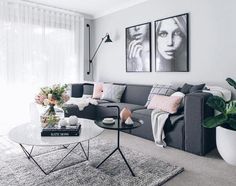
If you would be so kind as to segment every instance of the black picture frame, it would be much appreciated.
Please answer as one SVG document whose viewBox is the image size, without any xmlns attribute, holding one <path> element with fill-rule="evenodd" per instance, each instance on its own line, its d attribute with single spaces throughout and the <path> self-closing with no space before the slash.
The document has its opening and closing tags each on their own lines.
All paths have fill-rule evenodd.
<svg viewBox="0 0 236 186">
<path fill-rule="evenodd" d="M 189 23 L 189 17 L 188 13 L 184 13 L 186 14 L 182 14 L 157 20 L 154 22 L 155 26 L 155 72 L 189 72 L 189 31 L 188 27 Z"/>
<path fill-rule="evenodd" d="M 147 22 L 129 27 L 127 27 L 125 32 L 126 34 L 126 72 L 151 72 L 151 22 Z"/>
</svg>

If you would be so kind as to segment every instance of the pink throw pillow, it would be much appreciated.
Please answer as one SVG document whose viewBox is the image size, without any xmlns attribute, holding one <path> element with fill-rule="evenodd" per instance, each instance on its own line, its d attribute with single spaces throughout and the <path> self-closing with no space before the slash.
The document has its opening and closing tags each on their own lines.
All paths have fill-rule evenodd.
<svg viewBox="0 0 236 186">
<path fill-rule="evenodd" d="M 103 91 L 103 83 L 94 83 L 93 95 L 92 98 L 96 99 L 100 99 L 102 95 Z"/>
<path fill-rule="evenodd" d="M 178 109 L 182 100 L 182 98 L 178 96 L 168 96 L 158 95 L 154 95 L 150 102 L 150 103 L 147 108 L 150 109 L 159 109 L 172 114 L 177 112 Z"/>
</svg>

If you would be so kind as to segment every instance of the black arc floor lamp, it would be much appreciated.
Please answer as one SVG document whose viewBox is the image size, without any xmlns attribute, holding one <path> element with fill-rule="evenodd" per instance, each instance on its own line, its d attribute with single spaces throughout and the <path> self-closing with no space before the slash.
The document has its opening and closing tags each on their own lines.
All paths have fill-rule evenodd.
<svg viewBox="0 0 236 186">
<path fill-rule="evenodd" d="M 89 31 L 89 64 L 87 75 L 89 75 L 91 72 L 91 65 L 93 61 L 93 60 L 97 53 L 104 40 L 105 40 L 105 43 L 110 42 L 112 42 L 111 38 L 110 40 L 110 36 L 107 32 L 106 34 L 102 39 L 99 44 L 92 57 L 90 57 L 91 56 L 90 53 L 90 26 L 89 24 L 85 25 L 88 27 Z"/>
</svg>

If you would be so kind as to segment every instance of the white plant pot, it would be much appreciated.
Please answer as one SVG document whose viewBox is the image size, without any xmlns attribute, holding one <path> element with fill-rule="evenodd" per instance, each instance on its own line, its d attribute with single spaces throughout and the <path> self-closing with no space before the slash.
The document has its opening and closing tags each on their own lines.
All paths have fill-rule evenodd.
<svg viewBox="0 0 236 186">
<path fill-rule="evenodd" d="M 217 148 L 220 154 L 225 161 L 230 164 L 236 166 L 236 131 L 235 131 L 218 126 L 216 129 L 216 140 Z"/>
</svg>

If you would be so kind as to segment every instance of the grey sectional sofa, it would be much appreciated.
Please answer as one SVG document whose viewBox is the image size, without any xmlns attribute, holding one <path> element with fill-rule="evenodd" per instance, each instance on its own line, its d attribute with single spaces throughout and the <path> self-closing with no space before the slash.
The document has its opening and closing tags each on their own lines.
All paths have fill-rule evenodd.
<svg viewBox="0 0 236 186">
<path fill-rule="evenodd" d="M 169 146 L 199 155 L 204 155 L 214 148 L 215 148 L 215 130 L 203 128 L 201 124 L 205 117 L 212 116 L 214 112 L 205 104 L 208 97 L 213 95 L 207 93 L 200 92 L 196 93 L 191 93 L 186 95 L 185 98 L 184 108 L 180 110 L 175 114 L 170 115 L 170 116 L 166 122 L 164 129 L 166 136 L 165 140 Z M 108 105 L 118 105 L 122 109 L 125 107 L 129 108 L 132 112 L 132 117 L 144 120 L 144 124 L 140 127 L 129 132 L 134 135 L 150 140 L 154 141 L 152 133 L 151 120 L 151 114 L 152 110 L 145 108 L 145 104 L 152 86 L 146 85 L 138 85 L 126 84 L 126 88 L 122 96 L 120 103 L 114 103 L 103 100 L 99 100 L 99 105 L 90 105 L 80 112 L 76 105 L 65 105 L 66 109 L 66 116 L 75 115 L 84 118 L 93 119 L 93 120 L 109 116 L 116 116 L 116 111 L 111 108 L 107 108 Z M 82 97 L 83 94 L 91 95 L 93 91 L 93 84 L 83 83 L 85 84 L 73 84 L 72 87 L 71 93 L 73 97 Z"/>
</svg>

